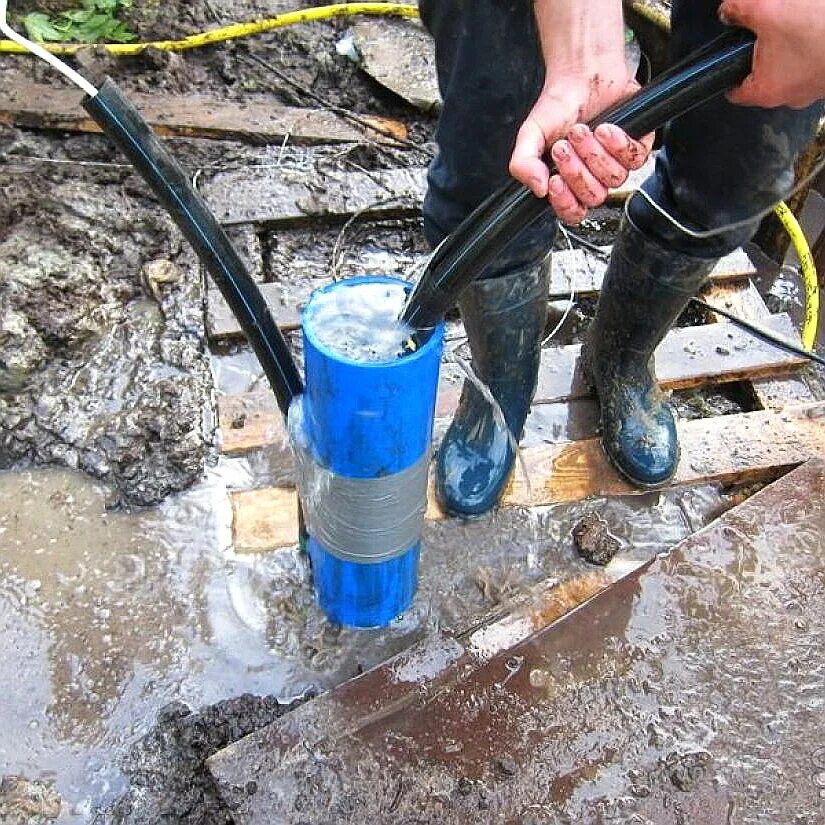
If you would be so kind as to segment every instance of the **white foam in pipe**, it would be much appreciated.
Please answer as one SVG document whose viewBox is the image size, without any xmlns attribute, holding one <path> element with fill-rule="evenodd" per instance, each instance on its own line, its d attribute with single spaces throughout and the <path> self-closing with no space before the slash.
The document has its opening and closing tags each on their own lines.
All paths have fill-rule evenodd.
<svg viewBox="0 0 825 825">
<path fill-rule="evenodd" d="M 83 90 L 86 94 L 92 97 L 96 96 L 98 91 L 91 83 L 62 61 L 37 44 L 27 39 L 11 28 L 7 20 L 7 0 L 0 0 L 0 30 L 8 38 L 49 64 L 73 83 Z"/>
</svg>

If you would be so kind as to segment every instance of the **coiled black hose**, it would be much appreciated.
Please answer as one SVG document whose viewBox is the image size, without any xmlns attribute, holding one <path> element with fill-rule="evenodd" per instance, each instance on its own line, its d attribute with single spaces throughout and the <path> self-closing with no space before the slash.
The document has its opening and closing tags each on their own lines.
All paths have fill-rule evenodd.
<svg viewBox="0 0 825 825">
<path fill-rule="evenodd" d="M 181 167 L 160 143 L 142 117 L 108 77 L 96 94 L 84 99 L 83 106 L 105 133 L 125 154 L 169 213 L 216 283 L 238 321 L 263 368 L 282 413 L 286 416 L 292 399 L 303 391 L 302 380 L 283 336 L 273 318 L 262 294 L 222 228 Z"/>
<path fill-rule="evenodd" d="M 456 303 L 461 293 L 519 233 L 550 208 L 548 202 L 533 195 L 529 189 L 515 181 L 511 181 L 484 201 L 439 247 L 407 301 L 401 320 L 415 329 L 427 329 L 437 323 Z M 663 74 L 632 97 L 602 113 L 591 121 L 591 128 L 603 123 L 615 124 L 637 139 L 740 83 L 750 73 L 754 46 L 754 34 L 742 29 L 731 29 Z"/>
</svg>

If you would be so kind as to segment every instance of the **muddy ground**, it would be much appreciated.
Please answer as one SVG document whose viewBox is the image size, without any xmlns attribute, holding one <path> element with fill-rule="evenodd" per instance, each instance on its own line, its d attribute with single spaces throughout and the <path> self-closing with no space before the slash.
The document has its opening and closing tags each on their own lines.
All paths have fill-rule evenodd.
<svg viewBox="0 0 825 825">
<path fill-rule="evenodd" d="M 245 345 L 209 351 L 204 332 L 205 284 L 198 263 L 144 186 L 100 136 L 38 133 L 0 126 L 0 542 L 0 655 L 16 677 L 0 705 L 0 821 L 117 822 L 219 823 L 227 820 L 202 769 L 202 760 L 221 745 L 270 721 L 306 692 L 323 691 L 409 645 L 433 627 L 462 628 L 534 583 L 588 569 L 573 544 L 572 528 L 596 512 L 612 551 L 641 560 L 669 547 L 725 510 L 737 497 L 717 488 L 505 513 L 470 524 L 427 524 L 420 594 L 410 612 L 383 631 L 357 633 L 329 625 L 314 603 L 306 561 L 295 551 L 240 557 L 231 548 L 226 490 L 290 479 L 291 465 L 282 455 L 219 459 L 214 446 L 214 396 L 259 386 L 261 373 Z M 307 97 L 248 59 L 254 51 L 305 87 L 347 109 L 403 119 L 420 151 L 380 149 L 369 143 L 333 148 L 247 146 L 238 142 L 176 139 L 169 142 L 182 164 L 205 180 L 214 172 L 273 161 L 299 169 L 378 168 L 426 163 L 435 121 L 384 90 L 333 48 L 349 26 L 341 21 L 285 30 L 248 41 L 177 55 L 154 53 L 122 60 L 86 53 L 79 61 L 95 78 L 108 72 L 127 90 L 210 93 L 240 103 L 258 99 L 306 107 Z M 253 231 L 253 267 L 264 281 L 283 278 L 286 296 L 305 293 L 316 275 L 337 266 L 345 276 L 367 266 L 402 267 L 425 251 L 419 219 L 401 220 Z M 181 35 L 213 25 L 274 14 L 297 5 L 290 0 L 202 0 L 195 2 L 137 2 L 129 23 L 142 39 Z M 735 389 L 680 395 L 680 414 L 692 417 L 744 409 Z M 0 83 L 21 77 L 59 84 L 53 73 L 26 57 L 0 61 Z M 558 334 L 558 342 L 577 341 L 592 316 L 593 302 L 581 301 Z M 619 213 L 605 209 L 582 230 L 596 243 L 609 242 Z M 532 417 L 528 440 L 542 440 L 567 424 Z M 798 293 L 779 290 L 773 310 L 799 310 Z M 19 10 L 55 3 L 11 4 Z M 289 338 L 299 356 L 298 336 Z"/>
</svg>

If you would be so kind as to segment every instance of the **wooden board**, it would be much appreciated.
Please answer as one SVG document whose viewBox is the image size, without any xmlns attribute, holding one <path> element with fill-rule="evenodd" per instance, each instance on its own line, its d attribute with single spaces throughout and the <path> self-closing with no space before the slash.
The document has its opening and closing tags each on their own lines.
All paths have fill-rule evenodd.
<svg viewBox="0 0 825 825">
<path fill-rule="evenodd" d="M 258 143 L 281 143 L 286 137 L 290 142 L 300 144 L 358 142 L 366 136 L 379 141 L 383 138 L 377 131 L 360 127 L 333 113 L 320 109 L 308 109 L 284 106 L 274 102 L 241 103 L 218 100 L 211 96 L 193 95 L 149 95 L 129 92 L 128 96 L 157 134 L 164 136 L 184 136 L 248 140 Z M 50 85 L 18 81 L 0 88 L 0 123 L 25 127 L 66 131 L 99 132 L 100 128 L 81 107 L 82 93 Z M 400 138 L 407 139 L 407 129 L 402 123 L 385 118 L 360 115 L 365 121 Z"/>
<path fill-rule="evenodd" d="M 200 188 L 219 221 L 225 224 L 254 223 L 267 225 L 300 224 L 324 218 L 340 220 L 362 213 L 383 217 L 419 215 L 426 189 L 426 168 L 416 167 L 408 169 L 394 169 L 371 172 L 335 170 L 321 176 L 316 169 L 291 169 L 277 168 L 233 170 L 217 173 L 203 183 Z"/>
<path fill-rule="evenodd" d="M 221 223 L 295 224 L 322 218 L 341 220 L 357 213 L 378 217 L 419 215 L 427 188 L 425 166 L 371 171 L 332 171 L 321 177 L 316 169 L 302 170 L 278 168 L 232 170 L 216 174 L 202 184 L 201 189 Z M 636 189 L 650 171 L 650 166 L 636 172 L 622 187 L 610 192 L 608 202 L 620 202 Z"/>
<path fill-rule="evenodd" d="M 576 296 L 596 295 L 600 291 L 606 268 L 606 260 L 587 250 L 576 249 L 557 252 L 553 254 L 550 278 L 549 300 L 568 298 L 572 289 Z M 277 324 L 285 331 L 295 330 L 300 324 L 300 313 L 312 290 L 328 284 L 331 280 L 328 271 L 319 268 L 313 281 L 304 280 L 296 284 L 286 280 L 261 285 L 261 290 L 270 307 Z M 208 288 L 207 319 L 207 332 L 210 342 L 217 343 L 242 337 L 240 326 L 217 288 L 210 282 Z M 714 283 L 721 284 L 753 274 L 755 269 L 744 251 L 739 250 L 720 260 L 710 275 Z M 411 270 L 423 265 L 426 255 L 409 257 Z M 229 228 L 235 232 L 244 230 L 253 236 L 252 226 L 241 224 Z M 365 267 L 363 274 L 377 274 Z"/>
<path fill-rule="evenodd" d="M 680 422 L 679 429 L 682 457 L 672 487 L 717 482 L 731 484 L 773 479 L 807 460 L 821 455 L 825 449 L 825 402 L 788 408 L 780 412 L 765 411 Z M 579 501 L 596 496 L 637 494 L 643 492 L 631 486 L 610 466 L 599 439 L 590 439 L 569 444 L 544 445 L 521 450 L 526 477 L 519 465 L 502 501 L 505 506 L 540 506 Z M 232 492 L 234 541 L 238 549 L 273 550 L 294 544 L 297 539 L 297 526 L 286 515 L 295 512 L 296 491 L 287 488 Z M 431 490 L 428 519 L 444 518 L 433 499 Z"/>
<path fill-rule="evenodd" d="M 759 378 L 770 375 L 785 374 L 804 365 L 805 359 L 775 349 L 728 323 L 676 329 L 667 335 L 656 354 L 657 372 L 661 386 L 669 390 Z M 237 454 L 278 442 L 283 439 L 283 425 L 271 394 L 252 396 L 225 396 L 217 400 L 221 427 L 222 451 L 227 454 Z M 534 406 L 563 402 L 589 397 L 591 393 L 579 366 L 580 344 L 556 348 L 546 348 L 543 352 Z M 437 417 L 451 416 L 458 402 L 461 386 L 450 377 L 440 387 Z M 778 315 L 769 318 L 765 325 L 784 335 L 794 338 L 795 334 L 788 316 Z M 245 412 L 251 412 L 241 423 L 240 416 Z"/>
<path fill-rule="evenodd" d="M 726 283 L 711 284 L 705 291 L 702 296 L 705 301 L 733 313 L 746 320 L 750 320 L 763 325 L 771 316 L 763 298 L 750 278 L 743 280 L 739 279 Z M 756 404 L 761 409 L 781 409 L 790 404 L 808 403 L 815 401 L 815 394 L 801 376 L 789 375 L 781 377 L 751 377 L 750 382 Z M 723 316 L 709 312 L 708 320 L 714 322 L 726 322 Z M 794 331 L 791 339 L 797 343 L 801 343 L 798 333 Z"/>
</svg>

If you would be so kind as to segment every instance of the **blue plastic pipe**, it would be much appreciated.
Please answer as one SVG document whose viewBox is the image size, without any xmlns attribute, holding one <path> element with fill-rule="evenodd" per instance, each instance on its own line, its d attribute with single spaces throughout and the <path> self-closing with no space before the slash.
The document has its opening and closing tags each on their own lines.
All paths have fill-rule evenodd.
<svg viewBox="0 0 825 825">
<path fill-rule="evenodd" d="M 302 438 L 313 460 L 325 471 L 346 479 L 378 479 L 407 471 L 427 460 L 430 450 L 440 361 L 443 347 L 443 324 L 437 325 L 415 352 L 387 362 L 358 362 L 331 351 L 317 340 L 314 299 L 319 293 L 353 288 L 360 283 L 408 284 L 388 276 L 346 279 L 317 291 L 303 311 L 303 335 L 305 359 L 305 392 L 302 398 Z M 410 606 L 416 589 L 421 537 L 394 557 L 379 561 L 345 559 L 313 537 L 312 522 L 307 546 L 311 561 L 315 590 L 320 605 L 332 622 L 364 628 L 386 625 Z M 426 490 L 426 473 L 423 478 L 422 495 Z"/>
</svg>

